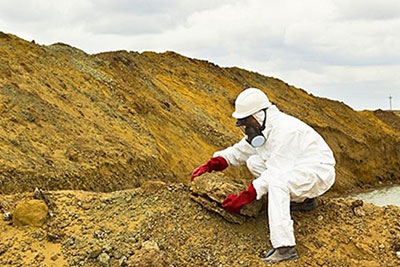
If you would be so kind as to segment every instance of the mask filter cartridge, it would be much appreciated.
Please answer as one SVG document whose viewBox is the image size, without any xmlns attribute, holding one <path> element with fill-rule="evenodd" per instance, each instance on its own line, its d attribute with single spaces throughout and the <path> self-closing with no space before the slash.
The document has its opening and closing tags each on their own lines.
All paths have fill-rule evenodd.
<svg viewBox="0 0 400 267">
<path fill-rule="evenodd" d="M 258 135 L 254 137 L 251 140 L 251 145 L 255 148 L 261 147 L 264 144 L 266 140 L 264 136 L 262 135 Z"/>
</svg>

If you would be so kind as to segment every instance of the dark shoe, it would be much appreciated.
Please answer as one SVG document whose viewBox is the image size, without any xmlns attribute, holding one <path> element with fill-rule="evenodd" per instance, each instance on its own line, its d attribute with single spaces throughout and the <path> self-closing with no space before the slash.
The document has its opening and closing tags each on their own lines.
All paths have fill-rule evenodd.
<svg viewBox="0 0 400 267">
<path fill-rule="evenodd" d="M 316 208 L 318 204 L 315 198 L 310 198 L 312 199 L 307 198 L 307 199 L 300 203 L 294 202 L 290 202 L 290 210 L 293 211 L 310 211 Z"/>
<path fill-rule="evenodd" d="M 277 263 L 283 261 L 298 259 L 298 255 L 296 251 L 294 246 L 290 247 L 282 247 L 275 249 L 275 248 L 270 250 L 264 258 L 262 258 L 263 261 L 269 263 Z"/>
</svg>

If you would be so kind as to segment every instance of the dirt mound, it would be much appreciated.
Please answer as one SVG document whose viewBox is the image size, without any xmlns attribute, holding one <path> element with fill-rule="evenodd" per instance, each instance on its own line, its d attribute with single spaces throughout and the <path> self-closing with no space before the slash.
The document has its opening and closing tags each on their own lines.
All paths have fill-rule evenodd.
<svg viewBox="0 0 400 267">
<path fill-rule="evenodd" d="M 400 114 L 400 113 L 396 114 L 397 113 L 393 111 L 389 111 L 378 110 L 374 111 L 375 116 L 376 116 L 384 123 L 397 130 L 398 131 L 400 131 L 400 116 L 397 114 Z"/>
<path fill-rule="evenodd" d="M 381 182 L 400 180 L 400 132 L 373 115 L 355 111 L 342 103 L 316 97 L 276 79 L 236 68 L 221 68 L 209 62 L 187 58 L 172 52 L 158 54 L 150 52 L 141 53 L 121 51 L 89 55 L 78 49 L 59 43 L 46 47 L 25 41 L 15 36 L 1 33 L 0 41 L 0 192 L 20 192 L 38 187 L 46 189 L 77 189 L 99 191 L 110 191 L 136 187 L 148 180 L 158 180 L 166 182 L 188 182 L 191 171 L 198 165 L 208 159 L 214 151 L 224 148 L 239 140 L 242 135 L 237 130 L 231 117 L 234 99 L 242 89 L 251 86 L 261 88 L 280 109 L 303 120 L 319 131 L 332 148 L 337 160 L 337 181 L 333 190 L 337 192 L 347 191 Z M 248 180 L 250 176 L 244 169 L 228 172 L 228 176 L 240 180 Z"/>
<path fill-rule="evenodd" d="M 259 257 L 270 248 L 266 208 L 261 201 L 255 209 L 244 210 L 238 217 L 221 210 L 220 203 L 226 195 L 239 192 L 247 187 L 251 174 L 243 168 L 204 175 L 188 186 L 191 171 L 218 150 L 230 145 L 241 137 L 231 117 L 235 97 L 245 87 L 257 87 L 263 90 L 280 109 L 301 119 L 321 133 L 333 149 L 337 162 L 337 181 L 331 192 L 338 194 L 382 183 L 389 183 L 400 180 L 400 135 L 397 121 L 391 112 L 357 112 L 342 103 L 312 96 L 279 80 L 236 68 L 221 68 L 209 62 L 187 58 L 172 52 L 161 53 L 120 51 L 89 55 L 83 51 L 62 43 L 44 47 L 0 31 L 0 213 L 4 216 L 0 223 L 0 266 L 13 266 L 264 266 Z M 319 198 L 319 208 L 307 213 L 292 213 L 300 258 L 283 266 L 399 266 L 400 260 L 395 254 L 400 254 L 400 207 L 381 208 L 350 199 L 336 198 L 332 195 Z M 11 219 L 18 202 L 41 198 L 49 208 L 48 218 L 42 227 L 14 226 Z M 126 190 L 109 193 L 78 191 L 45 191 L 51 189 L 74 189 L 98 191 Z M 36 186 L 46 190 L 30 193 Z"/>
<path fill-rule="evenodd" d="M 141 188 L 111 193 L 94 193 L 79 191 L 60 191 L 46 192 L 46 196 L 55 208 L 51 210 L 52 216 L 42 228 L 15 227 L 4 221 L 0 221 L 0 266 L 50 266 L 127 266 L 144 266 L 148 264 L 155 266 L 265 266 L 259 257 L 270 248 L 266 209 L 255 218 L 248 217 L 243 224 L 230 223 L 213 210 L 208 210 L 191 199 L 191 192 L 185 184 L 165 184 L 159 183 L 147 183 Z M 320 204 L 317 209 L 306 213 L 292 213 L 300 258 L 282 266 L 398 266 L 400 262 L 395 253 L 400 250 L 400 207 L 391 207 L 381 208 L 350 199 L 324 197 L 319 199 Z M 0 202 L 11 209 L 20 199 L 33 197 L 30 192 L 16 195 L 0 196 Z"/>
</svg>

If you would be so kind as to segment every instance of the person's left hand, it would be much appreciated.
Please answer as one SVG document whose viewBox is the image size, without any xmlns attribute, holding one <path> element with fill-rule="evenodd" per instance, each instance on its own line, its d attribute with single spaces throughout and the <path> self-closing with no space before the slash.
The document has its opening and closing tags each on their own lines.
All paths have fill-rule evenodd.
<svg viewBox="0 0 400 267">
<path fill-rule="evenodd" d="M 240 193 L 240 195 L 230 194 L 222 203 L 222 207 L 226 210 L 230 212 L 238 214 L 243 206 L 249 204 L 256 199 L 256 193 L 255 189 L 252 184 L 251 182 L 248 188 L 248 189 Z"/>
</svg>

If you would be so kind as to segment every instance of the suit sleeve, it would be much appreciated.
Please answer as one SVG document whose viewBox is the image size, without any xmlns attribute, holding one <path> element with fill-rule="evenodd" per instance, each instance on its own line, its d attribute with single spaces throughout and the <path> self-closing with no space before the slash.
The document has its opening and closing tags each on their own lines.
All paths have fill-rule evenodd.
<svg viewBox="0 0 400 267">
<path fill-rule="evenodd" d="M 214 157 L 220 156 L 227 160 L 228 164 L 233 166 L 237 166 L 245 162 L 250 156 L 255 154 L 256 150 L 243 138 L 237 143 L 236 144 L 221 151 L 215 152 L 213 156 Z"/>
</svg>

